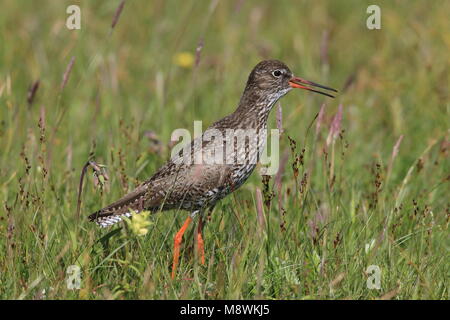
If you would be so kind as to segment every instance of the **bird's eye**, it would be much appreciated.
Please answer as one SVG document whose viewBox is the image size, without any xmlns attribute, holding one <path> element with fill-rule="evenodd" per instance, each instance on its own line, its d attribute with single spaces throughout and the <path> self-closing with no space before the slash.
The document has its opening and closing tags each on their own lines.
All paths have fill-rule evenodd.
<svg viewBox="0 0 450 320">
<path fill-rule="evenodd" d="M 272 75 L 277 78 L 281 76 L 282 74 L 283 73 L 279 70 L 276 70 L 272 72 Z"/>
</svg>

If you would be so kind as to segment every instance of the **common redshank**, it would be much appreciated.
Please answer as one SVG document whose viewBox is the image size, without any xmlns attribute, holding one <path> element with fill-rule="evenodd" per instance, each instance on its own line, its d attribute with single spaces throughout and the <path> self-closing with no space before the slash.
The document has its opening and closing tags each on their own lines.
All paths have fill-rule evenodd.
<svg viewBox="0 0 450 320">
<path fill-rule="evenodd" d="M 123 217 L 129 217 L 145 210 L 153 212 L 175 209 L 181 209 L 191 212 L 179 231 L 175 234 L 171 277 L 175 278 L 183 235 L 195 216 L 199 217 L 196 233 L 197 247 L 201 263 L 205 264 L 204 243 L 202 235 L 203 223 L 203 215 L 214 207 L 216 203 L 240 187 L 248 178 L 254 169 L 261 155 L 266 141 L 268 116 L 276 101 L 294 88 L 304 89 L 334 98 L 332 94 L 322 91 L 318 88 L 336 92 L 337 90 L 294 76 L 285 64 L 277 60 L 266 60 L 257 64 L 251 72 L 237 108 L 234 112 L 211 125 L 201 136 L 195 139 L 174 156 L 151 177 L 121 199 L 90 215 L 89 219 L 102 227 L 110 226 L 122 220 Z"/>
</svg>

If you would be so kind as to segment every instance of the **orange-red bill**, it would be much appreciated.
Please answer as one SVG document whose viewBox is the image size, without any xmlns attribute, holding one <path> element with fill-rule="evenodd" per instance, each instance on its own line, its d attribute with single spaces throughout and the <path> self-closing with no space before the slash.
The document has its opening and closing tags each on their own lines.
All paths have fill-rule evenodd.
<svg viewBox="0 0 450 320">
<path fill-rule="evenodd" d="M 334 92 L 338 92 L 337 90 L 332 88 L 321 85 L 298 77 L 292 77 L 289 81 L 289 85 L 293 88 L 298 88 L 307 90 L 321 94 L 325 95 L 329 97 L 334 98 L 334 96 L 328 93 L 313 89 L 312 87 L 323 88 L 321 89 L 329 90 Z"/>
</svg>

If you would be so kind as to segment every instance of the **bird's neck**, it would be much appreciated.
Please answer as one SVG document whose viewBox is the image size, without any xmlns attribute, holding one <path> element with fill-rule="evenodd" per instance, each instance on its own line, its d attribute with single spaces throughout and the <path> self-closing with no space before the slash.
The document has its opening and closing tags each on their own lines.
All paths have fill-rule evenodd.
<svg viewBox="0 0 450 320">
<path fill-rule="evenodd" d="M 275 103 L 280 97 L 276 94 L 263 94 L 262 92 L 255 90 L 245 91 L 242 97 L 236 110 L 233 115 L 241 119 L 244 126 L 248 128 L 253 128 L 257 129 L 266 128 L 267 124 L 268 117 L 272 108 Z"/>
</svg>

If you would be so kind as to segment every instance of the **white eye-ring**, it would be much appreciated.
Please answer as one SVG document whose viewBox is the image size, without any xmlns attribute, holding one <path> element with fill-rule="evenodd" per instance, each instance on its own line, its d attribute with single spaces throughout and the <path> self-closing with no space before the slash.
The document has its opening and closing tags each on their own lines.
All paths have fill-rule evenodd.
<svg viewBox="0 0 450 320">
<path fill-rule="evenodd" d="M 272 72 L 272 75 L 277 78 L 281 76 L 283 73 L 281 70 L 276 70 Z"/>
</svg>

